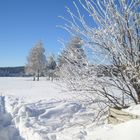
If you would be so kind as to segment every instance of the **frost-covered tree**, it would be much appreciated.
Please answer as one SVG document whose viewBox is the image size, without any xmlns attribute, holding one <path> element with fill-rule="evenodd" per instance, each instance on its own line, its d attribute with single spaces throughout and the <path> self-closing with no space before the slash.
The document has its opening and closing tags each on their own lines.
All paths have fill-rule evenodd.
<svg viewBox="0 0 140 140">
<path fill-rule="evenodd" d="M 33 78 L 34 81 L 36 76 L 38 81 L 39 81 L 40 74 L 41 75 L 44 71 L 44 70 L 46 63 L 46 57 L 44 53 L 45 53 L 45 48 L 44 50 L 43 44 L 42 42 L 38 42 L 35 46 L 36 47 L 33 47 L 29 53 L 28 57 L 27 58 L 26 71 L 29 75 L 30 74 L 34 76 L 34 80 Z"/>
<path fill-rule="evenodd" d="M 73 13 L 68 7 L 67 10 L 71 18 L 70 19 L 66 19 L 62 17 L 68 23 L 61 27 L 65 29 L 73 35 L 77 34 L 83 39 L 84 45 L 88 48 L 92 49 L 93 54 L 102 60 L 104 58 L 106 58 L 106 62 L 108 62 L 112 69 L 110 72 L 111 77 L 107 78 L 107 77 L 98 78 L 93 75 L 88 70 L 87 78 L 84 79 L 84 83 L 82 79 L 81 81 L 82 89 L 80 90 L 96 93 L 98 94 L 100 98 L 105 98 L 104 103 L 110 106 L 114 106 L 119 108 L 121 107 L 125 107 L 129 105 L 127 101 L 128 98 L 136 104 L 140 103 L 140 43 L 140 0 L 79 0 L 80 5 L 87 13 L 87 15 L 82 15 L 76 3 L 74 3 L 77 13 Z M 115 75 L 112 72 L 115 68 L 115 70 L 119 74 Z M 74 88 L 79 89 L 79 86 Z M 96 69 L 96 63 L 95 68 Z"/>
<path fill-rule="evenodd" d="M 82 41 L 79 37 L 75 36 L 77 37 L 73 37 L 68 43 L 62 52 L 60 58 L 59 57 L 60 65 L 63 65 L 63 63 L 69 63 L 77 65 L 80 67 L 82 67 L 82 66 L 87 64 L 86 57 L 85 53 L 82 47 Z"/>
<path fill-rule="evenodd" d="M 84 51 L 82 47 L 82 41 L 79 37 L 75 36 L 77 37 L 73 37 L 66 45 L 66 46 L 61 53 L 61 55 L 59 57 L 59 65 L 60 77 L 64 80 L 65 80 L 69 83 L 71 83 L 76 84 L 74 79 L 79 75 L 80 77 L 81 75 L 82 68 L 83 70 L 87 65 L 87 59 Z M 71 84 L 67 84 L 70 86 L 71 86 Z"/>
</svg>

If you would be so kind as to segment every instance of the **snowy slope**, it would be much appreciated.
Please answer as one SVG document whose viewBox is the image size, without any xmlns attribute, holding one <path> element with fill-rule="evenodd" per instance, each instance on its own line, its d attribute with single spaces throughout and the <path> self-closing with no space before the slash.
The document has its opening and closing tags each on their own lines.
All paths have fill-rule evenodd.
<svg viewBox="0 0 140 140">
<path fill-rule="evenodd" d="M 83 95 L 82 99 L 81 96 L 61 91 L 61 87 L 56 84 L 56 82 L 51 82 L 43 80 L 39 82 L 34 82 L 29 78 L 0 78 L 0 92 L 6 95 L 6 110 L 10 113 L 12 117 L 12 121 L 16 127 L 22 137 L 26 140 L 139 140 L 140 136 L 140 120 L 132 120 L 128 122 L 113 126 L 114 125 L 107 125 L 96 126 L 93 122 L 95 116 L 98 108 L 95 106 L 82 101 L 87 100 Z M 139 115 L 140 113 L 140 107 L 138 104 L 137 106 L 132 106 L 125 111 Z M 5 127 L 1 127 L 0 134 L 4 134 L 3 132 L 7 133 Z M 17 140 L 10 137 L 6 138 L 1 140 Z"/>
</svg>

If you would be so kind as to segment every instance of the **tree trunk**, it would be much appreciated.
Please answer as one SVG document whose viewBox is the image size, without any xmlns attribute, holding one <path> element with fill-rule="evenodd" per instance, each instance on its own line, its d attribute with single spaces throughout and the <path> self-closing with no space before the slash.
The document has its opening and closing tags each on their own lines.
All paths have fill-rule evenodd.
<svg viewBox="0 0 140 140">
<path fill-rule="evenodd" d="M 38 69 L 37 76 L 37 81 L 39 81 L 39 71 Z"/>
<path fill-rule="evenodd" d="M 138 102 L 139 104 L 140 102 L 140 90 L 137 94 Z"/>
<path fill-rule="evenodd" d="M 52 79 L 51 79 L 53 82 L 54 77 L 53 73 L 52 75 Z"/>
<path fill-rule="evenodd" d="M 137 96 L 137 103 L 136 104 L 140 103 L 140 89 L 135 89 Z"/>
<path fill-rule="evenodd" d="M 133 83 L 133 86 L 135 90 L 137 95 L 137 100 L 139 104 L 140 102 L 140 89 L 139 85 L 135 83 L 134 85 Z"/>
<path fill-rule="evenodd" d="M 33 81 L 35 81 L 35 74 L 33 77 Z"/>
</svg>

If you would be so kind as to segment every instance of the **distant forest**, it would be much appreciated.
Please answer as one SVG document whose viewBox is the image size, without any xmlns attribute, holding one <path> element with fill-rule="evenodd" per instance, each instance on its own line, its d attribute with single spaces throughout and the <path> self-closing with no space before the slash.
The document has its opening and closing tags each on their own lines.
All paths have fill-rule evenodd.
<svg viewBox="0 0 140 140">
<path fill-rule="evenodd" d="M 18 67 L 0 67 L 0 77 L 21 77 L 25 76 L 25 67 L 24 66 L 20 66 Z"/>
</svg>

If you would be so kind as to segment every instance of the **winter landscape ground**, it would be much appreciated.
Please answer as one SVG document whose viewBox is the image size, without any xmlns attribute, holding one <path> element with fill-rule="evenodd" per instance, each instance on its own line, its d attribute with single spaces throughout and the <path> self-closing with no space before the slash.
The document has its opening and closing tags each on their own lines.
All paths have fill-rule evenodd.
<svg viewBox="0 0 140 140">
<path fill-rule="evenodd" d="M 62 84 L 58 86 L 58 81 L 51 82 L 44 79 L 40 81 L 34 81 L 30 78 L 0 78 L 0 91 L 2 95 L 5 95 L 6 99 L 6 114 L 0 116 L 0 140 L 73 140 L 134 140 L 139 140 L 140 136 L 139 129 L 140 131 L 140 120 L 132 120 L 122 124 L 114 125 L 107 124 L 97 126 L 93 121 L 97 109 L 94 105 L 86 103 L 86 96 L 78 95 L 71 93 L 66 92 Z M 125 110 L 128 112 L 140 115 L 140 105 L 135 105 Z"/>
<path fill-rule="evenodd" d="M 40 0 L 22 0 L 4 1 L 0 0 L 0 21 L 1 19 L 0 34 L 0 140 L 140 140 L 140 0 Z"/>
</svg>

